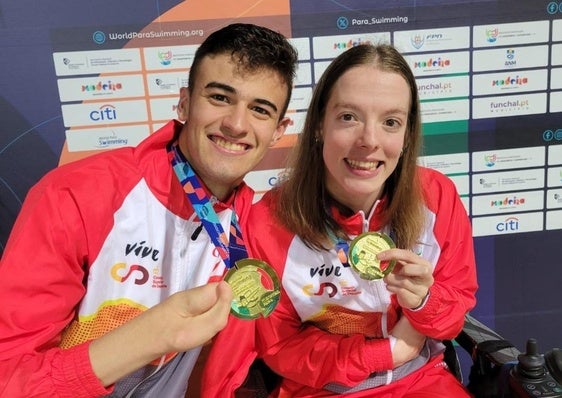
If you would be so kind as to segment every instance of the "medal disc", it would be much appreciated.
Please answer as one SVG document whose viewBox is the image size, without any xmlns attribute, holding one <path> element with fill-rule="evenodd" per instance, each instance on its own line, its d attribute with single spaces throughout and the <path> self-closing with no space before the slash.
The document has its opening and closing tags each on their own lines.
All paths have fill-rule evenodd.
<svg viewBox="0 0 562 398">
<path fill-rule="evenodd" d="M 255 319 L 261 316 L 266 317 L 272 313 L 279 301 L 280 295 L 280 289 L 279 278 L 273 269 L 266 263 L 260 260 L 251 258 L 246 258 L 236 262 L 234 267 L 229 270 L 225 276 L 225 281 L 231 286 L 233 293 L 233 300 L 231 304 L 231 313 L 238 318 L 247 319 Z"/>
<path fill-rule="evenodd" d="M 392 271 L 395 264 L 395 260 L 382 262 L 377 259 L 376 255 L 381 252 L 396 247 L 391 238 L 385 234 L 377 232 L 367 232 L 356 237 L 350 244 L 348 255 L 350 265 L 359 275 L 362 279 L 371 280 L 381 279 Z"/>
</svg>

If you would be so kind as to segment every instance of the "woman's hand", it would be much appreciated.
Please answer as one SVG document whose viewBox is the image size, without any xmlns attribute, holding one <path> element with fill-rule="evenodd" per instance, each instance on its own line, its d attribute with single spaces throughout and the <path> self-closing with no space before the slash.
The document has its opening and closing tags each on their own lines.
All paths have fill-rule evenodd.
<svg viewBox="0 0 562 398">
<path fill-rule="evenodd" d="M 403 308 L 414 309 L 420 306 L 429 293 L 429 289 L 434 284 L 434 279 L 432 274 L 433 268 L 431 263 L 409 250 L 399 249 L 389 249 L 378 254 L 377 257 L 380 261 L 396 261 L 393 271 L 383 278 L 388 291 L 396 294 L 399 305 Z"/>
<path fill-rule="evenodd" d="M 397 339 L 392 350 L 392 354 L 394 366 L 395 368 L 417 357 L 419 354 L 425 342 L 426 337 L 414 329 L 406 317 L 402 316 L 393 329 L 391 335 Z"/>
</svg>

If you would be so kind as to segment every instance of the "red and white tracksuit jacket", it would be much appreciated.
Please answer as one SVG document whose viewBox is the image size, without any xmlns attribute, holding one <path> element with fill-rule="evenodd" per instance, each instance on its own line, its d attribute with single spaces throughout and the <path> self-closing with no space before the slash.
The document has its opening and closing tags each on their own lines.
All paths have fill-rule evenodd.
<svg viewBox="0 0 562 398">
<path fill-rule="evenodd" d="M 91 369 L 88 353 L 89 341 L 124 323 L 178 291 L 202 285 L 213 279 L 220 279 L 224 272 L 224 265 L 204 229 L 193 239 L 200 224 L 168 160 L 166 145 L 177 136 L 183 124 L 172 121 L 146 139 L 137 148 L 124 148 L 99 154 L 58 168 L 49 173 L 30 191 L 15 225 L 0 264 L 0 397 L 92 397 L 108 394 L 121 397 L 133 392 L 131 396 L 184 397 L 188 377 L 201 348 L 168 356 L 134 373 L 107 389 L 102 386 Z M 213 381 L 205 397 L 227 397 L 244 379 L 248 367 L 255 356 L 254 352 L 244 350 L 229 354 L 229 362 L 237 374 L 213 373 Z M 215 207 L 224 229 L 229 231 L 232 205 L 243 225 L 253 198 L 253 191 L 242 183 L 228 203 L 216 202 Z M 232 319 L 233 328 L 242 327 L 249 344 L 253 342 L 253 323 Z"/>
<path fill-rule="evenodd" d="M 380 396 L 399 397 L 421 379 L 425 388 L 430 388 L 434 380 L 442 380 L 442 374 L 434 379 L 425 376 L 435 372 L 435 367 L 442 367 L 442 354 L 438 351 L 406 376 L 399 379 L 394 375 L 389 334 L 400 316 L 406 316 L 414 327 L 435 342 L 456 337 L 463 327 L 464 315 L 474 307 L 477 285 L 471 228 L 465 209 L 452 182 L 437 171 L 419 167 L 426 199 L 425 211 L 427 223 L 416 247 L 410 248 L 434 265 L 433 274 L 435 282 L 431 288 L 429 298 L 421 309 L 414 311 L 400 308 L 394 296 L 387 291 L 382 280 L 368 281 L 362 279 L 349 267 L 343 266 L 335 250 L 321 251 L 310 249 L 295 235 L 279 225 L 271 211 L 275 201 L 275 193 L 269 192 L 253 208 L 247 225 L 251 231 L 247 238 L 250 255 L 268 262 L 281 277 L 283 289 L 279 305 L 270 316 L 257 322 L 258 339 L 265 362 L 276 372 L 284 377 L 279 397 L 309 397 L 328 396 L 345 391 L 349 397 Z M 380 225 L 380 213 L 384 205 L 379 201 L 368 216 L 362 212 L 346 217 L 333 208 L 336 219 L 352 238 L 366 231 L 384 231 L 391 234 L 387 226 Z M 383 381 L 379 387 L 365 387 L 360 384 L 375 376 Z M 449 372 L 451 388 L 461 388 Z"/>
</svg>

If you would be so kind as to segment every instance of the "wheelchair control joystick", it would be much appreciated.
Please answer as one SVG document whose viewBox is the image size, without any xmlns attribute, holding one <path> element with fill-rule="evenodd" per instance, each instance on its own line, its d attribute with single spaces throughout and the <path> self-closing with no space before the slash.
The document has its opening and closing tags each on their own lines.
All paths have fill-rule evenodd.
<svg viewBox="0 0 562 398">
<path fill-rule="evenodd" d="M 545 360 L 538 352 L 537 341 L 532 338 L 527 341 L 526 348 L 526 353 L 518 355 L 518 363 L 516 366 L 516 370 L 521 377 L 529 379 L 538 379 L 543 378 L 546 372 L 545 367 Z"/>
<path fill-rule="evenodd" d="M 509 386 L 515 397 L 529 397 L 562 398 L 562 388 L 552 376 L 549 372 L 545 362 L 544 356 L 539 353 L 536 339 L 531 338 L 527 341 L 526 348 L 526 352 L 518 355 L 518 363 L 511 369 L 509 379 Z"/>
</svg>

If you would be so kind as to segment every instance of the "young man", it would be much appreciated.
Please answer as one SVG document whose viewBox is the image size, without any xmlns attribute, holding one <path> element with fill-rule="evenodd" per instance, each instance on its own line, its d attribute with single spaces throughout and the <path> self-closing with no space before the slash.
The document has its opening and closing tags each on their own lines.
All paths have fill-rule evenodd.
<svg viewBox="0 0 562 398">
<path fill-rule="evenodd" d="M 60 167 L 47 175 L 30 191 L 9 240 L 0 267 L 0 395 L 12 397 L 47 396 L 91 397 L 103 395 L 180 397 L 185 394 L 187 381 L 203 344 L 226 325 L 232 296 L 230 286 L 220 280 L 230 265 L 229 247 L 221 249 L 218 234 L 243 224 L 254 193 L 243 182 L 244 177 L 282 135 L 289 121 L 284 116 L 290 98 L 297 57 L 294 49 L 283 36 L 265 28 L 247 24 L 233 24 L 210 35 L 197 50 L 189 77 L 189 87 L 181 90 L 178 113 L 185 124 L 173 120 L 135 148 L 117 149 Z"/>
</svg>

